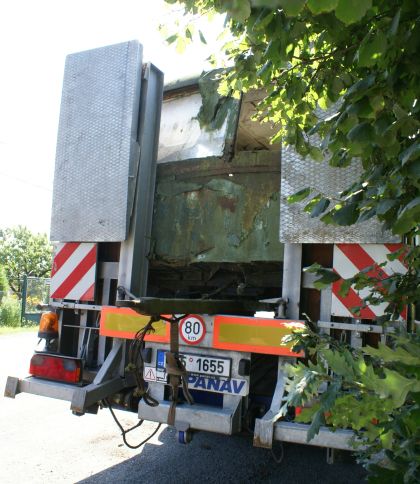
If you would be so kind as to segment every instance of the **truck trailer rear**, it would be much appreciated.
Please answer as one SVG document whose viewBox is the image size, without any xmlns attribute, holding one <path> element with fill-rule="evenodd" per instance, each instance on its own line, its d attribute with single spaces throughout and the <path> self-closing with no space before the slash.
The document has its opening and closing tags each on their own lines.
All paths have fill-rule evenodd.
<svg viewBox="0 0 420 484">
<path fill-rule="evenodd" d="M 194 431 L 202 430 L 229 435 L 251 428 L 254 445 L 271 449 L 273 441 L 306 443 L 307 425 L 294 422 L 295 409 L 280 412 L 285 396 L 285 365 L 303 357 L 282 340 L 304 324 L 304 313 L 323 330 L 358 346 L 385 338 L 382 326 L 374 323 L 382 308 L 368 308 L 358 316 L 351 310 L 359 294 L 343 299 L 335 288 L 315 290 L 313 277 L 302 270 L 315 262 L 334 269 L 344 278 L 370 264 L 386 262 L 386 255 L 400 248 L 399 241 L 382 231 L 378 221 L 370 220 L 354 227 L 328 227 L 286 201 L 287 196 L 310 184 L 329 194 L 347 186 L 360 173 L 357 162 L 342 170 L 303 159 L 290 148 L 270 143 L 273 127 L 250 120 L 262 93 L 244 93 L 240 101 L 217 94 L 217 71 L 164 86 L 162 73 L 154 65 L 142 63 L 142 47 L 136 40 L 67 56 L 57 147 L 50 240 L 57 242 L 51 278 L 51 300 L 42 318 L 39 336 L 45 340 L 45 348 L 33 355 L 28 379 L 8 378 L 5 395 L 10 397 L 25 392 L 69 401 L 73 414 L 96 413 L 100 407 L 121 408 L 138 414 L 139 419 L 175 425 L 180 442 L 189 442 Z M 309 444 L 350 450 L 350 430 L 332 432 L 325 426 Z M 397 270 L 386 265 L 384 271 Z"/>
</svg>

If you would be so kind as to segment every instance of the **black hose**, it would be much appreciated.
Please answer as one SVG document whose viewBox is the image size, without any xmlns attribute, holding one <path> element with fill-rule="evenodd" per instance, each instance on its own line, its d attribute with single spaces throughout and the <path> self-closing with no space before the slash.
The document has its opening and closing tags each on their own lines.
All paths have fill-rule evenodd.
<svg viewBox="0 0 420 484">
<path fill-rule="evenodd" d="M 140 420 L 137 424 L 132 427 L 128 429 L 124 429 L 120 422 L 119 422 L 109 401 L 105 400 L 105 404 L 109 409 L 112 416 L 117 425 L 121 431 L 124 444 L 131 449 L 137 449 L 146 443 L 157 433 L 161 426 L 161 423 L 159 423 L 155 430 L 145 439 L 137 445 L 132 445 L 128 443 L 126 439 L 126 435 L 133 430 L 141 426 L 144 422 L 144 420 Z"/>
</svg>

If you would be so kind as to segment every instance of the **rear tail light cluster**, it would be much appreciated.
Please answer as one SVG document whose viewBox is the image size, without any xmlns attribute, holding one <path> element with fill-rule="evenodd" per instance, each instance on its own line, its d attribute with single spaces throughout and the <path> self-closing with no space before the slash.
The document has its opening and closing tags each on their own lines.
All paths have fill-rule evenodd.
<svg viewBox="0 0 420 484">
<path fill-rule="evenodd" d="M 82 378 L 82 361 L 79 359 L 36 353 L 38 354 L 33 355 L 30 362 L 30 375 L 56 381 L 60 381 L 70 383 L 79 383 Z"/>
</svg>

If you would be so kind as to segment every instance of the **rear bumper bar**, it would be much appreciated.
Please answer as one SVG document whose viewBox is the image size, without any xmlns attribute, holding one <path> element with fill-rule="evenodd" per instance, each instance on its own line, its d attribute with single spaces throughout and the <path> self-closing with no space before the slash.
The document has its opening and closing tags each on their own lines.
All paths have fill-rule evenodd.
<svg viewBox="0 0 420 484">
<path fill-rule="evenodd" d="M 354 448 L 351 444 L 351 442 L 354 437 L 354 432 L 350 430 L 340 429 L 333 431 L 326 427 L 322 427 L 317 435 L 311 440 L 307 442 L 307 433 L 309 428 L 309 424 L 305 424 L 290 422 L 283 422 L 281 421 L 274 424 L 274 440 L 278 441 L 303 444 L 344 450 L 354 450 Z"/>
<path fill-rule="evenodd" d="M 83 414 L 96 404 L 101 400 L 111 395 L 120 391 L 126 387 L 126 381 L 122 378 L 116 377 L 99 384 L 92 383 L 82 387 L 59 382 L 48 381 L 33 377 L 29 377 L 22 379 L 10 376 L 7 379 L 4 395 L 6 397 L 13 398 L 20 393 L 27 393 L 71 402 L 71 410 L 77 414 Z"/>
<path fill-rule="evenodd" d="M 236 404 L 230 408 L 223 408 L 215 407 L 199 404 L 181 404 L 177 405 L 176 410 L 175 427 L 177 428 L 208 431 L 226 435 L 231 435 L 234 433 L 239 432 L 241 427 L 240 416 L 241 398 L 237 398 Z M 138 410 L 138 415 L 140 419 L 164 423 L 168 421 L 169 408 L 171 403 L 166 401 L 160 401 L 158 406 L 155 407 L 147 406 L 142 399 L 139 405 Z"/>
<path fill-rule="evenodd" d="M 239 411 L 240 403 L 238 399 L 238 405 L 234 408 L 219 408 L 196 404 L 192 405 L 182 404 L 177 406 L 176 411 L 175 427 L 181 429 L 200 430 L 230 435 L 240 430 Z M 320 431 L 311 441 L 307 441 L 308 424 L 279 421 L 273 425 L 273 440 L 278 441 L 310 445 L 352 451 L 353 447 L 351 443 L 354 436 L 353 430 L 340 430 L 333 431 L 326 427 L 321 427 Z M 140 419 L 163 423 L 167 423 L 170 402 L 160 401 L 158 407 L 151 407 L 140 401 L 138 415 Z"/>
</svg>

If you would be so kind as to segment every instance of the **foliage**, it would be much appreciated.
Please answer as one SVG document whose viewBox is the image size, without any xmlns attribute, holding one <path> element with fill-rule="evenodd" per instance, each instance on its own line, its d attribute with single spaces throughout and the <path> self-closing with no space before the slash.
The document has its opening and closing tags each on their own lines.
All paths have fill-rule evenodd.
<svg viewBox="0 0 420 484">
<path fill-rule="evenodd" d="M 237 97 L 251 89 L 262 88 L 267 94 L 259 105 L 259 119 L 277 126 L 276 140 L 292 145 L 302 157 L 310 157 L 316 162 L 327 160 L 332 167 L 346 167 L 357 157 L 361 166 L 361 179 L 333 197 L 320 193 L 316 187 L 306 187 L 288 198 L 291 203 L 306 201 L 305 211 L 328 224 L 349 225 L 377 216 L 384 226 L 412 243 L 416 234 L 420 234 L 420 124 L 418 96 L 420 69 L 417 57 L 420 45 L 419 3 L 414 0 L 181 0 L 165 0 L 184 5 L 184 12 L 196 16 L 227 13 L 226 25 L 230 35 L 223 52 L 231 66 L 221 77 L 220 93 Z M 419 358 L 419 341 L 415 335 L 397 336 L 392 342 L 394 352 L 385 346 L 374 349 L 353 350 L 340 343 L 309 332 L 300 336 L 299 346 L 305 348 L 312 357 L 306 366 L 302 363 L 290 368 L 288 405 L 316 401 L 301 417 L 311 420 L 310 439 L 324 422 L 334 427 L 353 428 L 366 446 L 360 457 L 370 469 L 373 482 L 414 482 L 419 480 L 419 436 L 418 432 L 420 383 L 418 371 L 413 364 Z M 381 281 L 374 273 L 380 268 L 369 268 L 350 279 L 340 282 L 343 295 L 352 285 L 356 290 L 370 288 L 365 304 L 389 303 L 384 321 L 394 321 L 405 303 L 418 303 L 420 290 L 420 248 L 412 244 L 404 258 L 409 268 L 407 274 L 396 274 Z M 331 271 L 318 265 L 310 269 L 321 275 L 316 284 L 321 290 L 339 277 Z M 185 45 L 193 40 L 194 32 L 188 23 L 185 31 L 167 40 Z M 380 450 L 385 450 L 386 459 L 373 463 Z M 327 388 L 318 399 L 318 393 L 325 383 Z"/>
<path fill-rule="evenodd" d="M 21 320 L 21 304 L 16 296 L 10 296 L 3 299 L 0 305 L 0 326 L 16 327 L 20 326 Z"/>
<path fill-rule="evenodd" d="M 371 471 L 372 483 L 392 478 L 394 482 L 419 482 L 420 473 L 420 336 L 411 334 L 392 336 L 388 345 L 380 344 L 376 349 L 368 346 L 357 350 L 343 345 L 326 335 L 319 335 L 308 328 L 293 337 L 297 347 L 310 347 L 309 356 L 313 357 L 316 347 L 317 363 L 309 361 L 308 365 L 301 363 L 288 366 L 287 399 L 284 409 L 290 406 L 304 406 L 303 410 L 296 420 L 311 423 L 308 434 L 308 441 L 316 435 L 321 425 L 326 424 L 335 428 L 352 428 L 356 434 L 355 449 L 359 451 L 359 458 Z"/>
<path fill-rule="evenodd" d="M 52 258 L 52 247 L 45 234 L 35 234 L 25 227 L 19 226 L 15 228 L 9 228 L 2 231 L 0 235 L 0 264 L 5 268 L 11 289 L 17 294 L 20 289 L 16 281 L 20 281 L 24 275 L 30 276 L 41 277 L 49 276 L 51 268 Z"/>
</svg>

